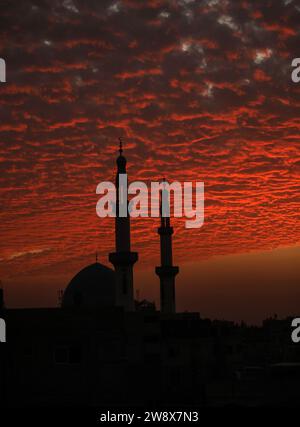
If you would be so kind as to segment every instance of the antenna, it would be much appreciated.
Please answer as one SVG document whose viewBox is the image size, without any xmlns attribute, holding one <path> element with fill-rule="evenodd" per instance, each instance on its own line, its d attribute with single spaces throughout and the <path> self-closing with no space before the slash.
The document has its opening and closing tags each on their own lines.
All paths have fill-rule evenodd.
<svg viewBox="0 0 300 427">
<path fill-rule="evenodd" d="M 58 305 L 60 308 L 62 304 L 63 294 L 64 293 L 62 289 L 60 289 L 57 291 Z"/>
<path fill-rule="evenodd" d="M 117 138 L 119 139 L 119 152 L 121 156 L 123 152 L 123 141 L 121 137 Z"/>
</svg>

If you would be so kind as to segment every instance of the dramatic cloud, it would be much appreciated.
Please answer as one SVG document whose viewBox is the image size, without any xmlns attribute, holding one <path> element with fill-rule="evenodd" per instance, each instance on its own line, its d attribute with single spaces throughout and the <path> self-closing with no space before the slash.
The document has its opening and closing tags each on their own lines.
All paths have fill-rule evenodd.
<svg viewBox="0 0 300 427">
<path fill-rule="evenodd" d="M 107 253 L 113 249 L 113 221 L 96 218 L 95 208 L 97 200 L 95 189 L 99 181 L 113 179 L 118 136 L 123 136 L 131 179 L 156 180 L 164 176 L 169 180 L 203 180 L 205 184 L 205 226 L 199 230 L 186 230 L 182 220 L 173 221 L 175 228 L 175 259 L 180 264 L 220 255 L 266 250 L 299 244 L 300 136 L 299 102 L 300 86 L 291 81 L 291 60 L 300 56 L 299 7 L 296 1 L 223 0 L 116 0 L 38 1 L 7 2 L 1 9 L 0 27 L 1 53 L 7 64 L 7 83 L 0 85 L 1 240 L 0 244 L 1 277 L 4 282 L 16 274 L 57 275 L 74 273 L 87 262 L 92 262 L 97 249 L 103 262 L 107 262 Z M 158 239 L 155 219 L 132 220 L 133 247 L 140 252 L 140 269 L 157 264 Z"/>
</svg>

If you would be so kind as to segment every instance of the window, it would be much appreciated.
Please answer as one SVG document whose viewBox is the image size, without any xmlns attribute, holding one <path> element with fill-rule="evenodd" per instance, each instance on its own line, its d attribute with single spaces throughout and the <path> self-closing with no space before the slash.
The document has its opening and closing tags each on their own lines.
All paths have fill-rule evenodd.
<svg viewBox="0 0 300 427">
<path fill-rule="evenodd" d="M 169 347 L 168 348 L 168 354 L 170 358 L 176 358 L 179 354 L 179 348 L 173 347 L 175 346 L 171 346 Z"/>
<path fill-rule="evenodd" d="M 144 323 L 153 323 L 158 322 L 158 317 L 155 315 L 148 315 L 144 317 Z"/>
<path fill-rule="evenodd" d="M 157 343 L 159 342 L 159 338 L 158 335 L 147 335 L 145 336 L 144 337 L 144 342 L 149 344 L 153 343 Z"/>
<path fill-rule="evenodd" d="M 29 359 L 33 357 L 33 348 L 32 344 L 27 343 L 24 345 L 23 352 L 24 358 Z"/>
<path fill-rule="evenodd" d="M 78 345 L 74 345 L 68 346 L 64 345 L 60 345 L 55 348 L 54 353 L 54 362 L 57 364 L 80 364 L 82 360 L 82 350 L 80 346 Z"/>
<path fill-rule="evenodd" d="M 172 367 L 169 374 L 169 384 L 174 387 L 176 387 L 180 386 L 181 380 L 181 376 L 179 367 Z"/>
<path fill-rule="evenodd" d="M 147 353 L 144 355 L 144 359 L 145 363 L 152 364 L 158 364 L 162 361 L 161 360 L 160 354 L 156 353 Z"/>
<path fill-rule="evenodd" d="M 74 345 L 69 348 L 69 363 L 72 364 L 80 364 L 82 359 L 82 356 L 81 347 L 77 345 Z"/>
<path fill-rule="evenodd" d="M 54 359 L 55 363 L 60 364 L 64 364 L 68 363 L 68 348 L 65 346 L 59 346 L 55 348 L 54 355 Z"/>
</svg>

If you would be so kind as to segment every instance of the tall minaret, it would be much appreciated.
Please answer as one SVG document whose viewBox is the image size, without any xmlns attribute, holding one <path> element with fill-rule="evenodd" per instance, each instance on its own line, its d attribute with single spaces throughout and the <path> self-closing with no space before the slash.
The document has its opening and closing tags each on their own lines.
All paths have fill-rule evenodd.
<svg viewBox="0 0 300 427">
<path fill-rule="evenodd" d="M 122 197 L 122 188 L 121 190 L 121 196 L 119 190 L 119 180 L 120 176 L 126 174 L 126 159 L 123 155 L 122 140 L 120 139 L 119 155 L 117 159 L 116 190 L 117 191 L 116 198 L 115 238 L 115 252 L 109 254 L 109 260 L 114 266 L 116 274 L 116 305 L 123 307 L 127 311 L 134 311 L 135 307 L 134 304 L 133 281 L 133 266 L 138 258 L 137 252 L 131 252 L 130 235 L 130 218 L 128 212 L 128 205 L 127 190 L 125 195 L 127 208 L 126 216 L 121 216 L 119 209 L 119 204 L 120 196 Z"/>
<path fill-rule="evenodd" d="M 160 236 L 160 243 L 161 265 L 155 269 L 156 274 L 160 277 L 160 306 L 161 312 L 168 313 L 176 313 L 175 292 L 175 277 L 179 271 L 179 267 L 173 266 L 172 253 L 172 241 L 173 227 L 170 226 L 170 216 L 163 217 L 162 202 L 162 192 L 160 192 L 160 209 L 161 225 L 158 229 L 158 233 Z"/>
</svg>

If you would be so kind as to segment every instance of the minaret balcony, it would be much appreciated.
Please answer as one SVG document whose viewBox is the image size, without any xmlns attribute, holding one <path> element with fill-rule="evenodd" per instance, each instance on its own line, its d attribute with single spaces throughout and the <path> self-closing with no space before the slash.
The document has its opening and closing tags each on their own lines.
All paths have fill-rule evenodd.
<svg viewBox="0 0 300 427">
<path fill-rule="evenodd" d="M 138 259 L 138 254 L 137 252 L 133 252 L 129 251 L 131 252 L 114 252 L 109 254 L 109 261 L 115 266 L 125 266 L 132 265 L 136 263 Z"/>
<path fill-rule="evenodd" d="M 179 272 L 179 267 L 177 266 L 159 266 L 155 268 L 155 270 L 156 274 L 160 277 L 175 277 Z"/>
</svg>

